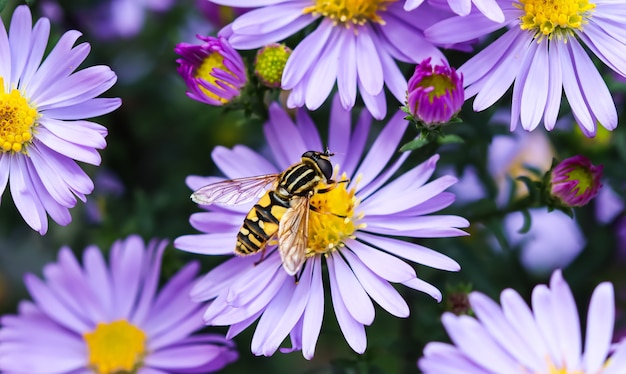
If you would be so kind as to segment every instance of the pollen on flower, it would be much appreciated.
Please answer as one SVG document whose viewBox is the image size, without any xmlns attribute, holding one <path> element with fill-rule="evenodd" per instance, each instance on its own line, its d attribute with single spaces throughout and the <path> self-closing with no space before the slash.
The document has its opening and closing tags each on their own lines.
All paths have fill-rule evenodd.
<svg viewBox="0 0 626 374">
<path fill-rule="evenodd" d="M 551 38 L 555 35 L 559 38 L 563 38 L 570 34 L 575 30 L 582 30 L 584 24 L 588 22 L 586 19 L 590 17 L 596 5 L 588 0 L 519 0 L 519 4 L 515 4 L 519 9 L 523 9 L 525 13 L 520 19 L 520 29 L 534 32 L 536 38 L 541 40 L 545 37 Z"/>
<path fill-rule="evenodd" d="M 125 320 L 119 320 L 108 323 L 99 323 L 96 327 L 94 331 L 86 333 L 83 336 L 88 348 L 89 356 L 89 366 L 98 374 L 106 374 L 133 373 L 139 367 L 146 353 L 146 335 L 142 330 Z"/>
<path fill-rule="evenodd" d="M 31 141 L 33 137 L 33 130 L 36 125 L 36 121 L 38 113 L 35 108 L 30 106 L 28 102 L 16 88 L 7 92 L 4 90 L 4 80 L 0 76 L 0 153 L 13 152 L 21 152 L 27 154 L 26 147 Z"/>
<path fill-rule="evenodd" d="M 379 13 L 385 11 L 390 4 L 398 0 L 316 0 L 314 5 L 308 7 L 303 10 L 304 14 L 310 13 L 314 15 L 321 15 L 331 19 L 337 24 L 341 24 L 347 27 L 362 25 L 368 22 L 373 22 L 381 24 L 386 24 Z"/>
<path fill-rule="evenodd" d="M 334 186 L 322 185 L 320 189 L 333 188 L 327 192 L 314 194 L 310 200 L 310 204 L 314 210 L 310 212 L 309 216 L 307 256 L 311 256 L 327 253 L 342 247 L 345 239 L 354 237 L 354 232 L 365 225 L 357 223 L 364 217 L 362 213 L 355 215 L 355 210 L 359 204 L 359 200 L 355 195 L 356 189 L 354 186 L 348 190 L 345 182 L 340 182 Z M 341 180 L 346 181 L 345 174 Z"/>
</svg>

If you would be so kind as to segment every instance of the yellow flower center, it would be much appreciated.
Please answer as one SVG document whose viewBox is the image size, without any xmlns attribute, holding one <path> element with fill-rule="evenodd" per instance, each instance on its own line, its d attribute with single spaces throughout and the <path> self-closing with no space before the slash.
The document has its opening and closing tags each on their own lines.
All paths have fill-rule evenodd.
<svg viewBox="0 0 626 374">
<path fill-rule="evenodd" d="M 28 102 L 17 89 L 13 89 L 7 92 L 4 88 L 4 79 L 0 76 L 0 153 L 13 152 L 21 152 L 26 154 L 26 146 L 31 143 L 33 136 L 33 129 L 37 125 L 36 120 L 38 115 L 37 111 L 34 107 L 30 106 Z"/>
<path fill-rule="evenodd" d="M 108 323 L 99 323 L 94 331 L 87 333 L 83 336 L 88 348 L 89 354 L 89 366 L 98 374 L 122 374 L 135 373 L 140 366 L 146 353 L 146 334 L 140 329 L 125 320 L 120 320 Z"/>
<path fill-rule="evenodd" d="M 359 200 L 355 195 L 356 187 L 347 190 L 346 183 L 339 183 L 329 191 L 324 193 L 317 193 L 311 198 L 310 203 L 314 210 L 310 212 L 309 217 L 307 257 L 309 257 L 319 254 L 324 254 L 342 247 L 345 239 L 354 237 L 354 232 L 366 225 L 357 223 L 363 217 L 362 213 L 355 216 L 355 209 L 359 204 Z M 322 189 L 330 187 L 322 184 L 320 187 Z"/>
<path fill-rule="evenodd" d="M 515 4 L 519 9 L 523 9 L 525 13 L 520 19 L 520 29 L 532 31 L 540 41 L 545 37 L 552 38 L 555 34 L 559 40 L 572 34 L 574 30 L 582 30 L 583 25 L 587 23 L 596 5 L 588 0 L 519 0 L 519 4 Z"/>
<path fill-rule="evenodd" d="M 282 44 L 272 44 L 260 49 L 257 55 L 255 63 L 255 73 L 257 76 L 266 86 L 275 88 L 280 87 L 283 71 L 286 65 L 286 63 L 292 51 L 289 48 Z"/>
<path fill-rule="evenodd" d="M 429 97 L 429 101 L 432 105 L 434 99 L 445 95 L 449 92 L 451 92 L 457 88 L 453 83 L 449 76 L 442 74 L 432 74 L 432 75 L 424 77 L 418 85 L 418 86 L 426 88 L 433 87 L 433 90 L 428 93 Z"/>
<path fill-rule="evenodd" d="M 218 68 L 222 70 L 230 73 L 234 76 L 230 70 L 226 68 L 223 62 L 224 58 L 221 54 L 217 52 L 213 52 L 205 58 L 200 66 L 196 70 L 195 74 L 195 78 L 199 78 L 205 80 L 211 85 L 217 86 L 218 79 L 211 74 L 214 68 Z M 206 95 L 223 103 L 226 103 L 228 100 L 213 93 L 202 86 L 199 85 L 199 87 Z M 223 82 L 223 83 L 232 87 L 234 87 L 227 82 Z"/>
<path fill-rule="evenodd" d="M 588 193 L 589 189 L 594 186 L 594 176 L 588 168 L 580 167 L 576 167 L 567 174 L 569 181 L 576 181 L 578 182 L 575 188 L 577 197 L 583 194 Z"/>
<path fill-rule="evenodd" d="M 311 13 L 314 15 L 320 15 L 332 19 L 335 24 L 342 24 L 348 27 L 362 25 L 368 22 L 373 22 L 381 24 L 386 24 L 380 15 L 380 12 L 384 12 L 389 4 L 396 2 L 398 0 L 315 0 L 315 4 L 304 9 L 303 14 Z"/>
</svg>

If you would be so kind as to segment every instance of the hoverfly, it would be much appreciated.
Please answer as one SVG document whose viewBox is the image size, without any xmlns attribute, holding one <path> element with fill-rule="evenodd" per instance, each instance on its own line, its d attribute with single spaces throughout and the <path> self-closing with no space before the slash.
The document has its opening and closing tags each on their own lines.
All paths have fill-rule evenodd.
<svg viewBox="0 0 626 374">
<path fill-rule="evenodd" d="M 226 180 L 205 186 L 194 192 L 190 197 L 194 202 L 202 205 L 219 204 L 232 205 L 244 203 L 259 199 L 246 216 L 237 236 L 235 251 L 237 255 L 244 256 L 263 251 L 270 240 L 277 234 L 278 240 L 278 248 L 284 268 L 289 275 L 295 275 L 301 268 L 305 261 L 308 241 L 308 226 L 310 206 L 310 198 L 316 193 L 324 193 L 330 191 L 336 182 L 332 181 L 333 167 L 330 161 L 332 153 L 326 152 L 307 151 L 301 157 L 300 162 L 293 164 L 281 173 Z M 317 187 L 321 182 L 331 186 L 323 189 Z M 272 187 L 266 191 L 266 186 L 272 183 Z"/>
</svg>

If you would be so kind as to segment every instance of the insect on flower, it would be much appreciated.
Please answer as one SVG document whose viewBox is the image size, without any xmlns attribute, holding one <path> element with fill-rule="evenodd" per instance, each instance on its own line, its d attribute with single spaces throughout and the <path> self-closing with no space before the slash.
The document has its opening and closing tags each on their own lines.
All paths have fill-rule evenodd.
<svg viewBox="0 0 626 374">
<path fill-rule="evenodd" d="M 301 161 L 292 165 L 281 173 L 233 179 L 210 184 L 199 189 L 190 196 L 193 201 L 201 205 L 220 204 L 229 205 L 242 204 L 260 198 L 247 215 L 238 233 L 235 254 L 242 256 L 250 255 L 262 251 L 261 260 L 267 244 L 277 235 L 278 241 L 278 248 L 285 271 L 290 275 L 298 273 L 305 261 L 307 252 L 309 212 L 317 209 L 310 205 L 310 199 L 314 194 L 330 192 L 336 184 L 347 181 L 336 182 L 332 180 L 333 168 L 330 158 L 334 154 L 326 152 L 307 151 L 301 157 Z M 266 190 L 266 186 L 273 183 L 272 188 Z M 320 182 L 328 187 L 320 187 Z"/>
</svg>

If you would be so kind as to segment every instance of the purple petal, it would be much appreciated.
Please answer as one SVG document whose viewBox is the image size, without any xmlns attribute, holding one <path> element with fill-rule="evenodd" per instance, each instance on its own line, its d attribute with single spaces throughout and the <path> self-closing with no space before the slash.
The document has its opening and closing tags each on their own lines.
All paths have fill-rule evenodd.
<svg viewBox="0 0 626 374">
<path fill-rule="evenodd" d="M 360 231 L 358 237 L 364 241 L 387 252 L 389 252 L 399 257 L 405 258 L 411 261 L 438 269 L 452 271 L 457 271 L 461 269 L 458 263 L 445 255 L 420 245 L 395 239 L 368 234 Z"/>
<path fill-rule="evenodd" d="M 363 174 L 362 178 L 360 182 L 362 186 L 366 186 L 378 176 L 393 155 L 408 124 L 408 121 L 402 121 L 396 126 L 385 126 L 367 153 L 360 166 L 355 173 L 355 175 Z M 402 116 L 398 111 L 390 122 L 396 123 L 395 116 Z"/>
<path fill-rule="evenodd" d="M 251 350 L 254 355 L 261 355 L 270 356 L 277 350 L 279 345 L 285 338 L 288 332 L 299 318 L 302 311 L 294 311 L 297 315 L 295 320 L 288 328 L 287 332 L 281 331 L 280 336 L 275 334 L 276 329 L 285 314 L 293 312 L 289 307 L 291 301 L 295 299 L 294 293 L 297 287 L 296 283 L 287 281 L 283 283 L 277 294 L 271 299 L 258 323 L 251 342 Z"/>
<path fill-rule="evenodd" d="M 382 65 L 378 53 L 374 39 L 378 38 L 373 30 L 367 26 L 368 25 L 359 28 L 359 35 L 356 39 L 356 52 L 357 72 L 359 81 L 362 85 L 361 89 L 371 95 L 378 95 L 383 88 L 383 76 Z M 353 32 L 349 29 L 343 30 L 343 32 Z"/>
<path fill-rule="evenodd" d="M 322 278 L 321 260 L 321 256 L 315 256 L 312 261 L 308 261 L 312 268 L 312 277 L 310 285 L 309 296 L 303 316 L 302 347 L 302 352 L 304 357 L 309 360 L 313 358 L 314 352 L 321 328 L 324 311 L 324 294 Z"/>
<path fill-rule="evenodd" d="M 236 240 L 236 236 L 231 233 L 216 233 L 210 234 L 187 235 L 181 236 L 175 239 L 174 244 L 175 247 L 182 250 L 193 253 L 209 255 L 219 255 L 232 254 L 235 248 Z"/>
<path fill-rule="evenodd" d="M 335 282 L 340 295 L 347 310 L 358 323 L 365 325 L 370 325 L 373 321 L 375 313 L 371 300 L 367 294 L 351 269 L 341 256 L 337 255 L 333 255 L 328 261 L 330 269 L 332 263 L 333 270 L 332 274 L 336 277 Z"/>
<path fill-rule="evenodd" d="M 450 313 L 445 313 L 442 318 L 442 322 L 451 339 L 458 348 L 462 351 L 473 361 L 482 366 L 490 372 L 497 373 L 513 373 L 519 370 L 519 364 L 503 350 L 501 346 L 494 341 L 491 336 L 476 319 L 466 316 L 457 317 Z"/>
<path fill-rule="evenodd" d="M 9 33 L 9 43 L 11 47 L 10 57 L 11 75 L 3 77 L 10 81 L 6 83 L 18 82 L 27 61 L 31 43 L 32 21 L 32 17 L 28 7 L 18 6 L 14 12 L 11 20 Z M 2 60 L 9 63 L 9 60 Z"/>
<path fill-rule="evenodd" d="M 354 253 L 366 266 L 376 274 L 387 281 L 400 283 L 416 277 L 415 270 L 408 264 L 394 256 L 390 255 L 383 251 L 376 249 L 357 240 L 352 240 L 346 243 L 350 251 Z"/>
<path fill-rule="evenodd" d="M 406 302 L 393 286 L 373 272 L 350 251 L 342 251 L 343 256 L 345 257 L 359 282 L 370 297 L 376 301 L 381 307 L 396 317 L 405 318 L 409 316 L 409 308 Z"/>
<path fill-rule="evenodd" d="M 599 372 L 606 362 L 610 347 L 613 334 L 615 315 L 614 291 L 612 283 L 604 282 L 597 286 L 592 295 L 587 318 L 587 328 L 585 336 L 585 345 L 583 358 L 585 371 L 590 373 Z"/>
<path fill-rule="evenodd" d="M 130 316 L 140 289 L 140 283 L 143 272 L 137 270 L 138 264 L 144 264 L 145 253 L 143 240 L 137 236 L 130 236 L 126 240 L 115 242 L 111 248 L 110 259 L 111 272 L 113 275 L 113 282 L 115 313 L 115 318 L 122 318 L 126 319 Z"/>
<path fill-rule="evenodd" d="M 355 320 L 346 307 L 338 290 L 337 277 L 334 271 L 333 260 L 327 262 L 329 274 L 332 301 L 338 323 L 343 334 L 350 347 L 357 353 L 361 354 L 365 351 L 367 342 L 364 326 Z"/>
<path fill-rule="evenodd" d="M 356 49 L 356 36 L 352 33 L 339 33 L 339 42 L 340 49 L 344 52 L 339 55 L 340 60 L 338 64 L 337 85 L 339 94 L 339 98 L 344 109 L 349 110 L 354 106 L 356 100 L 357 88 L 357 72 Z"/>
</svg>

